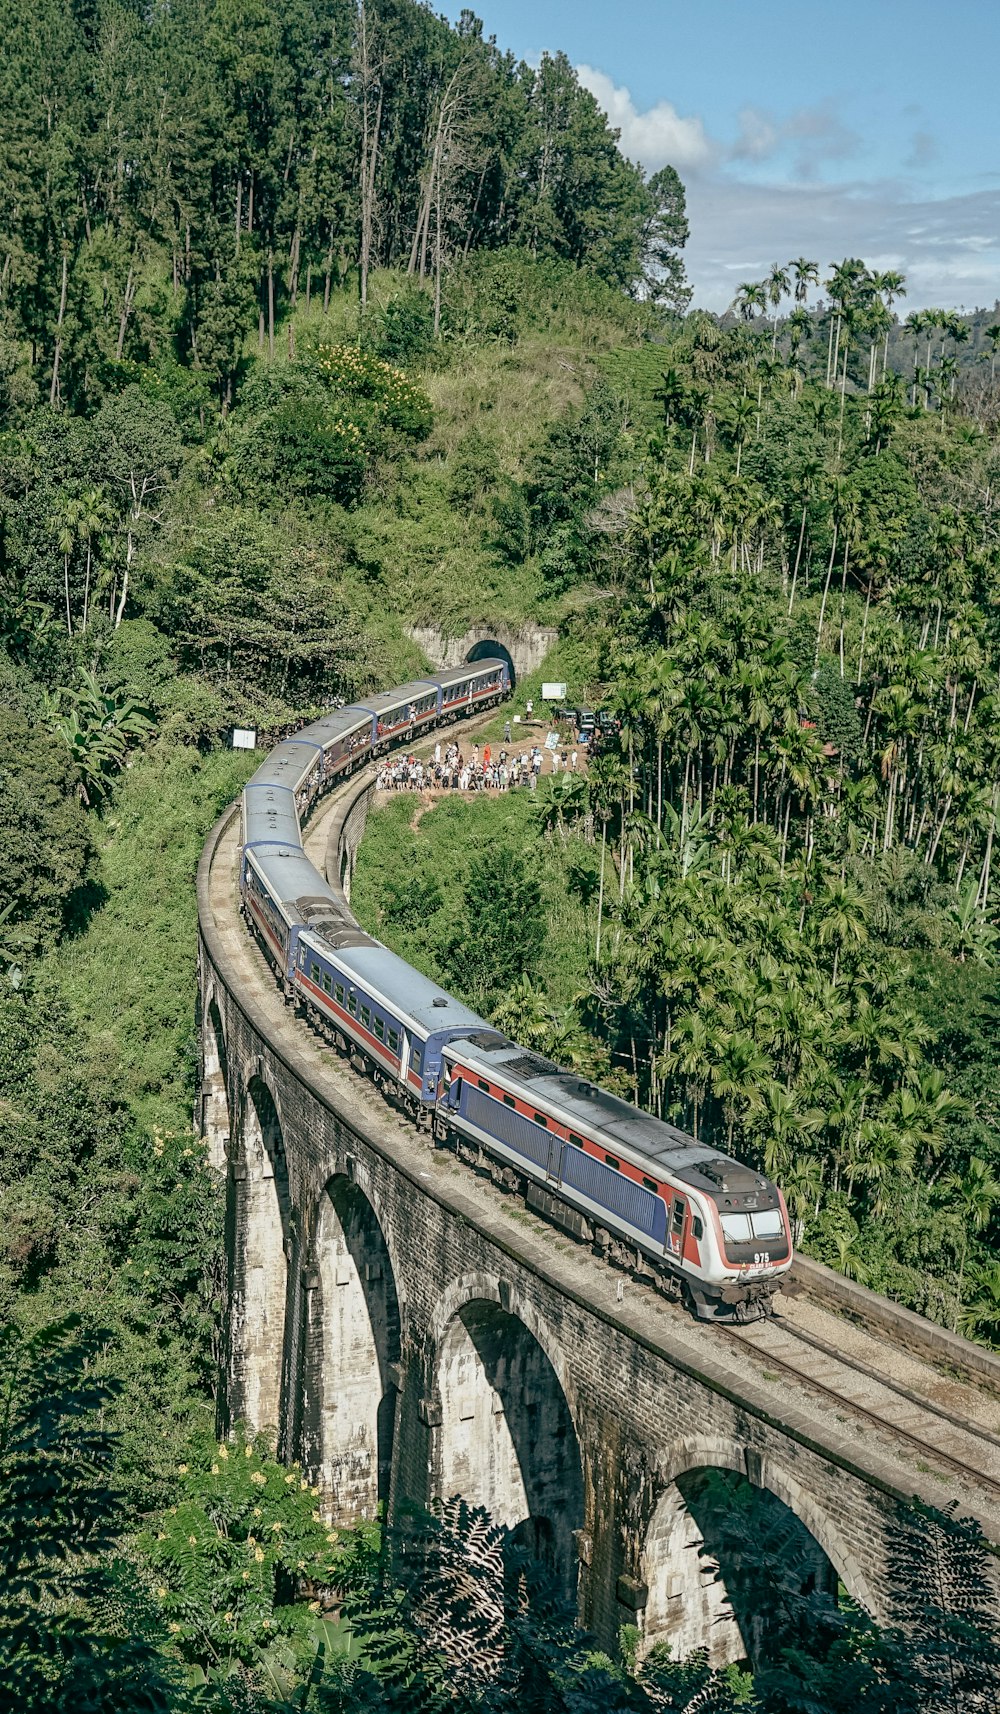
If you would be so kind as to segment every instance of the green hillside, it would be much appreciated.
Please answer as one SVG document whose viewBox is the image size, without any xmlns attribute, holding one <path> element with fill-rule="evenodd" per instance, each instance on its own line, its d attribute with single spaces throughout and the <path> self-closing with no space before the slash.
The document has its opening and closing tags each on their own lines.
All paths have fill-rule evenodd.
<svg viewBox="0 0 1000 1714">
<path fill-rule="evenodd" d="M 856 262 L 780 267 L 722 319 L 689 309 L 684 188 L 670 167 L 646 179 L 560 53 L 531 66 L 501 54 L 471 13 L 456 28 L 412 0 L 43 0 L 4 8 L 0 87 L 0 1227 L 0 1706 L 27 1710 L 432 1711 L 875 1708 L 929 1708 L 960 1643 L 921 1593 L 925 1653 L 853 1616 L 791 1605 L 750 1675 L 689 1663 L 596 1656 L 560 1612 L 536 1629 L 512 1603 L 509 1683 L 454 1682 L 389 1578 L 379 1529 L 333 1535 L 267 1448 L 213 1441 L 225 1276 L 222 1195 L 190 1126 L 196 1083 L 194 869 L 206 833 L 253 763 L 227 748 L 233 725 L 256 727 L 261 748 L 326 705 L 427 667 L 412 632 L 552 628 L 558 639 L 543 669 L 517 688 L 519 713 L 549 675 L 620 721 L 582 777 L 527 793 L 435 805 L 413 829 L 408 799 L 375 818 L 358 873 L 358 907 L 376 930 L 528 1041 L 781 1178 L 804 1246 L 855 1277 L 984 1342 L 1000 1340 L 1000 1071 L 997 1058 L 1000 384 L 989 317 L 902 322 L 901 282 Z M 781 1568 L 750 1500 L 744 1518 L 762 1614 Z M 986 1672 L 992 1646 L 976 1632 L 961 1643 Z M 963 1576 L 973 1580 L 979 1548 L 963 1535 Z"/>
</svg>

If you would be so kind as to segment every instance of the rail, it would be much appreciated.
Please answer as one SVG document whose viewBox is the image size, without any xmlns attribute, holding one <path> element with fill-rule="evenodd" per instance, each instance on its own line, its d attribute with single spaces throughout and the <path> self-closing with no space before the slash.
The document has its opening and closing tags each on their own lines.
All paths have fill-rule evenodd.
<svg viewBox="0 0 1000 1714">
<path fill-rule="evenodd" d="M 580 1289 L 580 1255 L 575 1268 L 512 1213 L 510 1195 L 471 1177 L 467 1194 L 456 1179 L 422 1171 L 436 1152 L 425 1137 L 414 1147 L 411 1128 L 392 1118 L 375 1090 L 353 1075 L 349 1117 L 312 1033 L 280 1001 L 268 969 L 239 921 L 236 883 L 237 803 L 224 812 L 206 842 L 198 872 L 199 913 L 205 954 L 237 1009 L 280 1064 L 419 1190 L 465 1221 L 477 1224 L 490 1243 L 575 1303 L 627 1333 L 634 1342 L 765 1423 L 899 1499 L 940 1506 L 945 1471 L 963 1477 L 962 1509 L 980 1517 L 988 1537 L 1000 1542 L 1000 1470 L 990 1475 L 991 1457 L 964 1458 L 935 1431 L 942 1425 L 957 1433 L 962 1427 L 961 1413 L 942 1411 L 921 1391 L 910 1388 L 908 1403 L 923 1414 L 922 1425 L 895 1423 L 851 1397 L 849 1376 L 865 1369 L 828 1342 L 821 1356 L 840 1365 L 843 1377 L 835 1384 L 786 1352 L 741 1340 L 747 1362 L 734 1362 L 736 1340 L 713 1337 L 720 1329 L 687 1323 L 688 1317 L 639 1279 L 629 1280 L 623 1297 L 620 1271 L 601 1259 L 587 1256 L 588 1285 Z M 1000 1360 L 988 1352 L 804 1258 L 796 1264 L 798 1294 L 912 1352 L 937 1373 L 966 1376 L 979 1391 L 1000 1394 Z M 374 787 L 375 769 L 370 767 L 338 786 L 318 805 L 303 837 L 336 891 L 353 866 Z M 843 1411 L 814 1413 L 789 1396 L 787 1380 L 777 1387 L 778 1371 L 795 1378 L 803 1397 L 833 1398 Z M 1000 1440 L 987 1425 L 970 1420 L 966 1432 L 981 1440 L 984 1455 Z M 848 1409 L 865 1419 L 866 1436 L 849 1431 Z M 907 1390 L 888 1382 L 888 1390 L 903 1399 Z M 932 1459 L 938 1467 L 937 1477 L 927 1478 Z"/>
<path fill-rule="evenodd" d="M 1000 1394 L 1000 1356 L 841 1275 L 816 1260 L 797 1253 L 787 1294 L 804 1293 L 810 1300 L 866 1328 L 877 1327 L 899 1345 L 945 1370 L 966 1376 Z M 351 869 L 374 787 L 374 768 L 349 780 L 327 824 L 325 875 L 333 890 L 343 893 L 342 878 L 346 856 Z M 344 851 L 349 833 L 352 849 Z"/>
</svg>

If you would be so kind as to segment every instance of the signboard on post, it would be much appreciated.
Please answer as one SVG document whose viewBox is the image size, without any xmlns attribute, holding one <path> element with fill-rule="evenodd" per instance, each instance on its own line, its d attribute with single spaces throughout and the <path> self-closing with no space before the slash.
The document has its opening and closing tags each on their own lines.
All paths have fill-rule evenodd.
<svg viewBox="0 0 1000 1714">
<path fill-rule="evenodd" d="M 235 749 L 254 750 L 256 746 L 256 730 L 234 728 L 232 732 L 231 747 Z"/>
<path fill-rule="evenodd" d="M 567 693 L 567 683 L 554 682 L 542 683 L 541 692 L 541 699 L 548 702 L 565 702 Z"/>
</svg>

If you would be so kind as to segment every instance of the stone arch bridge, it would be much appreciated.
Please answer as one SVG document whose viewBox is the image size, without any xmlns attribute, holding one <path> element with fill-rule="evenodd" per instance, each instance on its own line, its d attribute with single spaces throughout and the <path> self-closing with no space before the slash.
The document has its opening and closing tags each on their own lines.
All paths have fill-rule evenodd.
<svg viewBox="0 0 1000 1714">
<path fill-rule="evenodd" d="M 707 1645 L 717 1663 L 748 1652 L 710 1537 L 709 1511 L 700 1503 L 707 1471 L 732 1472 L 787 1507 L 809 1577 L 846 1592 L 879 1621 L 897 1615 L 893 1548 L 915 1495 L 936 1506 L 956 1492 L 955 1481 L 856 1423 L 807 1388 L 775 1387 L 776 1376 L 538 1219 L 404 1121 L 288 1008 L 239 919 L 236 885 L 239 819 L 235 808 L 222 817 L 207 843 L 199 872 L 199 968 L 202 1045 L 201 1126 L 215 1164 L 227 1172 L 228 1323 L 222 1429 L 239 1420 L 275 1431 L 281 1455 L 302 1460 L 336 1523 L 370 1517 L 377 1506 L 457 1495 L 484 1506 L 549 1564 L 589 1627 L 610 1647 L 623 1623 L 637 1623 L 646 1643 L 669 1638 L 677 1652 Z M 336 885 L 350 875 L 372 788 L 362 778 L 329 800 L 305 838 L 310 854 Z M 964 1512 L 978 1508 L 988 1535 L 1000 1541 L 998 1493 L 961 1494 Z"/>
</svg>

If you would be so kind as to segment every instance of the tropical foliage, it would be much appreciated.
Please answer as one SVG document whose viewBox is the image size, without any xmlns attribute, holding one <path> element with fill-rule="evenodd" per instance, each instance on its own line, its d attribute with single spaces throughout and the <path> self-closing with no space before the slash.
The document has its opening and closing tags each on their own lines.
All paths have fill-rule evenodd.
<svg viewBox="0 0 1000 1714">
<path fill-rule="evenodd" d="M 531 800 L 443 806 L 412 829 L 408 804 L 392 809 L 363 854 L 358 894 L 383 932 L 520 1037 L 780 1174 L 807 1247 L 851 1273 L 983 1338 L 1000 1337 L 996 818 L 998 324 L 987 315 L 894 314 L 906 282 L 858 263 L 778 265 L 723 318 L 686 312 L 684 187 L 669 166 L 645 180 L 562 54 L 529 67 L 500 52 L 469 13 L 454 28 L 412 0 L 179 0 L 166 7 L 48 0 L 4 14 L 0 284 L 0 1320 L 0 1700 L 23 1709 L 527 1710 L 979 1707 L 994 1666 L 974 1529 L 902 1541 L 918 1641 L 796 1607 L 774 1564 L 739 1591 L 749 1613 L 783 1612 L 747 1673 L 647 1656 L 603 1657 L 492 1521 L 459 1507 L 342 1537 L 322 1523 L 320 1498 L 258 1442 L 212 1438 L 225 1290 L 221 1188 L 189 1126 L 196 1085 L 194 868 L 206 833 L 253 763 L 224 747 L 233 726 L 269 743 L 327 704 L 427 667 L 415 639 L 540 622 L 561 634 L 547 670 L 616 711 L 621 731 L 581 777 Z M 770 1536 L 746 1495 L 722 1495 L 730 1554 L 746 1563 Z M 484 1555 L 520 1598 L 467 1600 Z M 469 1671 L 468 1643 L 486 1622 L 504 1669 Z M 383 837 L 391 886 L 364 871 Z M 952 1624 L 960 1588 L 970 1625 Z"/>
</svg>

